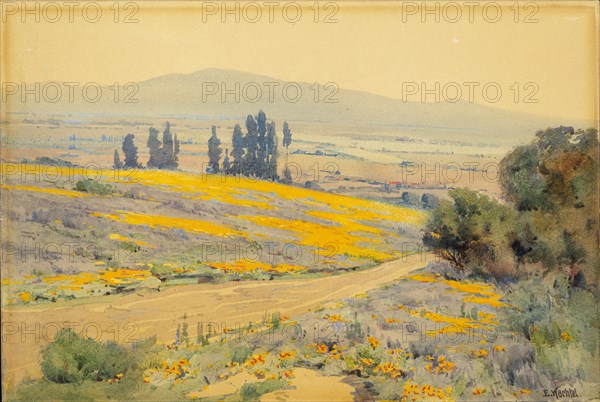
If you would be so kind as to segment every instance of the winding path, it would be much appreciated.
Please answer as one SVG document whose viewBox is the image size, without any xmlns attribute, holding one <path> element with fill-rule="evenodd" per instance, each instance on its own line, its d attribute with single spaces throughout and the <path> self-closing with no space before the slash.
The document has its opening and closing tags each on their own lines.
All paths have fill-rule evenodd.
<svg viewBox="0 0 600 402">
<path fill-rule="evenodd" d="M 88 336 L 98 339 L 124 342 L 154 336 L 160 341 L 172 341 L 175 337 L 176 328 L 186 314 L 191 326 L 200 321 L 204 323 L 212 322 L 229 327 L 261 321 L 266 314 L 278 311 L 283 315 L 290 317 L 299 315 L 332 300 L 350 297 L 374 289 L 401 277 L 433 260 L 431 255 L 417 254 L 400 259 L 386 262 L 371 269 L 327 277 L 287 280 L 240 282 L 230 282 L 222 284 L 205 284 L 174 286 L 158 292 L 137 293 L 94 299 L 84 302 L 75 300 L 42 305 L 24 306 L 12 306 L 2 309 L 2 366 L 7 368 L 2 380 L 18 381 L 26 377 L 39 375 L 39 353 L 42 347 L 52 340 L 58 328 L 71 324 L 78 333 L 86 332 Z"/>
</svg>

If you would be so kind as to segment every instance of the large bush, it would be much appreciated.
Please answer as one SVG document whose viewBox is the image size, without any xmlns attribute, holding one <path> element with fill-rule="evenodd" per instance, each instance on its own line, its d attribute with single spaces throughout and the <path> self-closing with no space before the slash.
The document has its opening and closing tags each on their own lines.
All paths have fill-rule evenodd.
<svg viewBox="0 0 600 402">
<path fill-rule="evenodd" d="M 593 278 L 597 276 L 597 268 L 600 263 L 597 250 L 599 238 L 598 225 L 598 133 L 596 129 L 580 130 L 562 126 L 537 132 L 534 143 L 516 148 L 502 160 L 500 170 L 501 184 L 506 198 L 520 211 L 518 221 L 520 225 L 514 232 L 511 245 L 519 262 L 541 262 L 546 269 L 569 267 L 571 285 L 584 286 L 586 277 Z"/>
<path fill-rule="evenodd" d="M 497 276 L 505 276 L 525 272 L 525 264 L 532 264 L 545 272 L 567 270 L 571 286 L 582 287 L 593 284 L 587 278 L 596 278 L 600 263 L 597 250 L 599 240 L 598 221 L 598 142 L 596 130 L 575 130 L 570 127 L 559 127 L 538 132 L 533 143 L 518 147 L 507 155 L 501 162 L 500 173 L 503 196 L 510 203 L 506 205 L 469 190 L 461 189 L 449 191 L 451 201 L 442 201 L 431 215 L 423 241 L 462 271 L 468 270 L 490 272 Z"/>
<path fill-rule="evenodd" d="M 102 343 L 90 338 L 84 338 L 70 329 L 62 329 L 58 334 L 54 342 L 49 345 L 43 350 L 41 368 L 44 378 L 54 383 L 79 383 L 85 380 L 91 380 L 98 381 L 116 378 L 117 374 L 124 374 L 137 365 L 144 357 L 144 351 L 153 341 L 142 344 L 136 344 L 132 347 L 123 346 L 112 342 Z"/>
<path fill-rule="evenodd" d="M 487 263 L 499 262 L 502 256 L 507 254 L 507 235 L 514 226 L 515 218 L 515 213 L 512 209 L 476 192 L 465 189 L 456 189 L 449 192 L 452 201 L 443 200 L 432 213 L 428 222 L 423 242 L 438 252 L 441 257 L 454 263 L 457 268 L 463 271 L 474 266 L 482 266 Z"/>
</svg>

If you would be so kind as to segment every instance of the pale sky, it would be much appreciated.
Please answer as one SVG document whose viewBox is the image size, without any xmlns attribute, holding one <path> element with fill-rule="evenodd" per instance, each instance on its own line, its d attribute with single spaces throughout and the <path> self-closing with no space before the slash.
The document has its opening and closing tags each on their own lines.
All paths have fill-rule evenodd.
<svg viewBox="0 0 600 402">
<path fill-rule="evenodd" d="M 254 9 L 239 10 L 240 23 L 234 22 L 235 15 L 223 15 L 220 2 L 211 2 L 218 8 L 212 16 L 198 3 L 137 2 L 136 23 L 123 23 L 123 19 L 135 9 L 121 7 L 117 24 L 110 2 L 100 3 L 105 7 L 98 23 L 86 22 L 80 8 L 75 9 L 72 24 L 65 6 L 58 22 L 50 23 L 57 13 L 49 8 L 36 24 L 34 15 L 23 15 L 21 9 L 3 7 L 2 56 L 2 82 L 64 81 L 109 83 L 138 81 L 169 73 L 188 73 L 207 68 L 227 68 L 266 75 L 285 80 L 326 83 L 335 82 L 342 88 L 355 89 L 400 99 L 406 82 L 425 82 L 428 88 L 454 81 L 463 87 L 463 99 L 467 97 L 468 89 L 463 82 L 477 82 L 481 86 L 474 92 L 474 101 L 487 105 L 480 88 L 486 83 L 497 82 L 503 92 L 499 101 L 491 106 L 556 117 L 597 119 L 598 63 L 597 1 L 559 3 L 534 2 L 539 8 L 521 6 L 516 16 L 513 1 L 495 3 L 504 5 L 497 23 L 495 8 L 483 9 L 484 2 L 470 10 L 462 3 L 461 17 L 456 17 L 456 8 L 445 8 L 423 16 L 420 2 L 413 2 L 417 9 L 398 3 L 334 3 L 338 9 L 319 1 L 318 23 L 312 1 L 303 3 L 302 15 L 297 23 L 285 21 L 283 7 L 289 3 L 281 0 L 273 9 L 273 22 L 269 21 L 269 6 L 263 6 L 262 15 L 256 23 L 247 21 L 255 16 Z M 525 96 L 535 91 L 532 97 L 539 103 L 523 103 Z M 337 22 L 324 23 L 323 19 L 332 12 Z M 286 18 L 295 19 L 295 9 L 290 5 Z M 518 103 L 515 99 L 515 83 L 519 83 Z M 88 18 L 94 18 L 95 10 L 88 9 Z M 420 100 L 417 95 L 407 98 L 414 101 Z"/>
</svg>

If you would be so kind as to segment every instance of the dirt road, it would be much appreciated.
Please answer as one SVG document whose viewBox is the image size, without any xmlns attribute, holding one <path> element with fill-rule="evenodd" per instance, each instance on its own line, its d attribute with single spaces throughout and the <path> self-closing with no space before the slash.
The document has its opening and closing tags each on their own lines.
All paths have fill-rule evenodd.
<svg viewBox="0 0 600 402">
<path fill-rule="evenodd" d="M 212 322 L 232 328 L 252 322 L 258 322 L 268 313 L 277 311 L 288 317 L 300 315 L 329 301 L 353 296 L 370 290 L 401 277 L 433 260 L 429 255 L 418 254 L 401 259 L 387 262 L 370 269 L 336 276 L 293 280 L 279 280 L 263 282 L 230 282 L 218 285 L 206 284 L 175 286 L 159 292 L 134 293 L 105 299 L 92 299 L 88 302 L 74 301 L 60 303 L 6 308 L 2 310 L 2 351 L 3 367 L 7 369 L 5 379 L 11 382 L 21 380 L 27 376 L 39 376 L 39 353 L 42 347 L 52 340 L 59 327 L 72 326 L 76 332 L 97 339 L 124 342 L 155 336 L 161 341 L 174 341 L 177 324 L 182 323 L 184 313 L 191 326 L 200 321 L 204 323 Z"/>
</svg>

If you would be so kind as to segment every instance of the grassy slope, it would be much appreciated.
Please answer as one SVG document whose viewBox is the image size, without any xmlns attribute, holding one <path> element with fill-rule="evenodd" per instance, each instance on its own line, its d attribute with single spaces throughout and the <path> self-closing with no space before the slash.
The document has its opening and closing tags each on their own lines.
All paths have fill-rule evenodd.
<svg viewBox="0 0 600 402">
<path fill-rule="evenodd" d="M 251 179 L 148 170 L 130 172 L 98 171 L 50 167 L 62 180 L 30 182 L 7 181 L 3 186 L 8 212 L 7 239 L 18 246 L 9 256 L 4 273 L 3 302 L 8 303 L 30 303 L 119 292 L 141 287 L 156 289 L 170 284 L 252 279 L 269 279 L 298 277 L 337 273 L 371 266 L 379 262 L 395 258 L 412 249 L 418 236 L 418 227 L 425 215 L 418 211 L 375 202 Z M 114 189 L 107 196 L 73 190 L 81 176 L 96 177 Z M 26 250 L 40 251 L 28 255 Z"/>
</svg>

